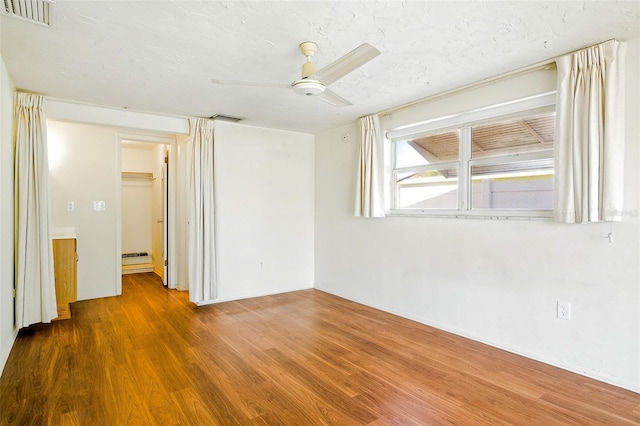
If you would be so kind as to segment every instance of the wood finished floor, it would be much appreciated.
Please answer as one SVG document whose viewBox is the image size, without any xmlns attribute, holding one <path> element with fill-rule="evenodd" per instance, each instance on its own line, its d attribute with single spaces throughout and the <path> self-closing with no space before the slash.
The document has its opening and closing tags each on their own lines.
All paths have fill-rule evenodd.
<svg viewBox="0 0 640 426">
<path fill-rule="evenodd" d="M 308 290 L 197 308 L 189 303 L 187 293 L 165 290 L 153 274 L 124 275 L 122 296 L 74 303 L 72 307 L 72 319 L 28 328 L 19 334 L 0 381 L 0 422 L 4 425 L 247 425 L 362 425 L 434 425 L 447 424 L 470 425 L 623 425 L 640 424 L 640 395 L 496 349 L 317 291 Z"/>
</svg>

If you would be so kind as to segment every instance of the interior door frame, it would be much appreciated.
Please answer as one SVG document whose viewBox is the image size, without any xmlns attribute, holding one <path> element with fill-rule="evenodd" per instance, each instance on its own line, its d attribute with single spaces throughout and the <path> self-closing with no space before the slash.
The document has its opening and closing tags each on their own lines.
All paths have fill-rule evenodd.
<svg viewBox="0 0 640 426">
<path fill-rule="evenodd" d="M 170 150 L 165 152 L 164 162 L 162 170 L 163 174 L 162 188 L 163 198 L 163 242 L 162 240 L 163 248 L 163 285 L 168 288 L 169 273 L 168 258 L 169 236 L 169 202 L 168 198 L 169 192 L 169 168 L 168 161 L 170 157 Z"/>
<path fill-rule="evenodd" d="M 117 262 L 114 266 L 116 269 L 116 295 L 122 295 L 122 203 L 121 199 L 122 153 L 122 142 L 126 140 L 157 144 L 161 144 L 169 146 L 169 169 L 176 170 L 175 159 L 178 145 L 176 136 L 161 136 L 144 134 L 126 133 L 118 133 L 117 138 L 117 165 L 116 170 L 118 178 L 117 180 L 118 184 L 116 190 L 117 211 L 116 218 L 116 239 L 115 250 Z M 165 276 L 165 285 L 169 288 L 176 288 L 177 277 L 176 272 L 176 244 L 169 244 L 167 252 L 165 256 L 169 263 L 168 276 Z M 176 173 L 169 173 L 168 185 L 167 210 L 176 212 L 176 188 L 175 177 Z M 176 229 L 175 214 L 169 214 L 165 227 L 168 231 L 168 241 L 175 241 Z"/>
</svg>

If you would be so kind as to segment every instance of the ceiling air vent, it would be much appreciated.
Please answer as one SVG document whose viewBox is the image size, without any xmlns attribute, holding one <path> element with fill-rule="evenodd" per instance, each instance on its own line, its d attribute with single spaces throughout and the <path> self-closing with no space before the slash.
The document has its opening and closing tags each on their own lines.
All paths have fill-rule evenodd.
<svg viewBox="0 0 640 426">
<path fill-rule="evenodd" d="M 221 114 L 214 114 L 213 116 L 209 117 L 210 119 L 217 120 L 233 122 L 238 122 L 242 120 L 242 118 L 235 117 L 227 115 Z"/>
<path fill-rule="evenodd" d="M 52 0 L 4 0 L 4 11 L 7 15 L 34 23 L 35 23 L 47 26 L 51 26 L 52 22 L 53 12 L 55 2 Z"/>
</svg>

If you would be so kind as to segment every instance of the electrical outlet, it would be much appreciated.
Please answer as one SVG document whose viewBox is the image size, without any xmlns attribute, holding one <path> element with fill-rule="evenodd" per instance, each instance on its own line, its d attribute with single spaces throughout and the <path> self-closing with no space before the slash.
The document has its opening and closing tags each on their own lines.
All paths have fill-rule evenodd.
<svg viewBox="0 0 640 426">
<path fill-rule="evenodd" d="M 557 304 L 557 318 L 566 320 L 570 320 L 571 318 L 571 303 L 569 302 L 558 301 Z"/>
<path fill-rule="evenodd" d="M 259 261 L 259 269 L 263 269 L 264 267 L 264 261 L 260 260 L 262 261 Z"/>
<path fill-rule="evenodd" d="M 75 211 L 75 203 L 72 201 L 68 201 L 67 204 L 67 210 L 70 211 Z"/>
</svg>

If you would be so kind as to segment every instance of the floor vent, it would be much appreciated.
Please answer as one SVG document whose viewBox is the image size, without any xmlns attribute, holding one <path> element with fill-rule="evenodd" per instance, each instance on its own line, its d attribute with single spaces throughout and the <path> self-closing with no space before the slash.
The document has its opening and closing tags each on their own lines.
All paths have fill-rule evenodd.
<svg viewBox="0 0 640 426">
<path fill-rule="evenodd" d="M 30 22 L 46 26 L 51 26 L 52 24 L 55 1 L 51 0 L 4 0 L 4 12 L 9 16 L 24 20 Z"/>
<path fill-rule="evenodd" d="M 146 252 L 137 252 L 133 253 L 124 253 L 122 254 L 122 258 L 142 257 L 148 256 L 148 253 Z"/>
</svg>

